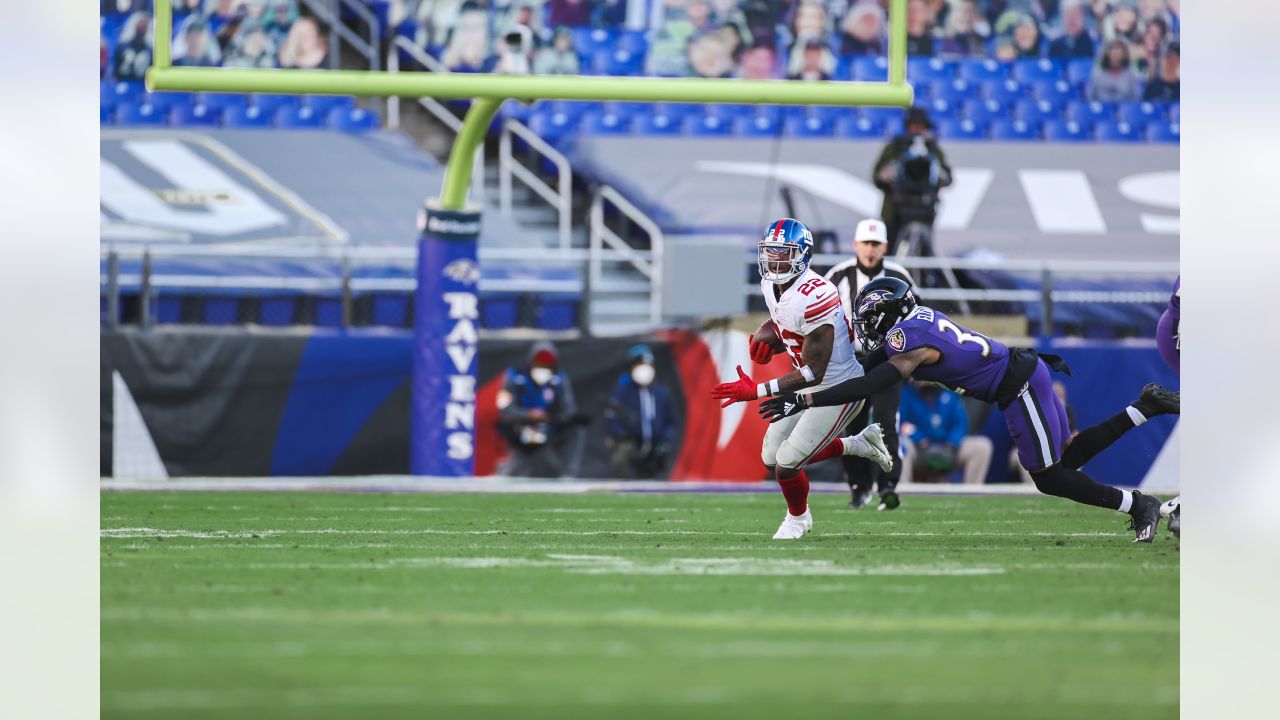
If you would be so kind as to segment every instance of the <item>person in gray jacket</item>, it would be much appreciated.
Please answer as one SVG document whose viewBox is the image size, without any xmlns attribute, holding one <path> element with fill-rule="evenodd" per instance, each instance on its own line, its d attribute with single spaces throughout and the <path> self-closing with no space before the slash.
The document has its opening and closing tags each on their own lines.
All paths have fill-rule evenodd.
<svg viewBox="0 0 1280 720">
<path fill-rule="evenodd" d="M 1129 49 L 1125 40 L 1115 39 L 1107 43 L 1097 65 L 1093 70 L 1088 90 L 1088 98 L 1092 101 L 1116 102 L 1137 101 L 1140 96 L 1140 79 L 1131 66 Z"/>
</svg>

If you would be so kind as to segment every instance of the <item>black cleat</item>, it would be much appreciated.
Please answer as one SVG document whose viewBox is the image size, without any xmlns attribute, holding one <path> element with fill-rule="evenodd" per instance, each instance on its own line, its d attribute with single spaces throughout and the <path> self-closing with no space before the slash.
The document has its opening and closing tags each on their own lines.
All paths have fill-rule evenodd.
<svg viewBox="0 0 1280 720">
<path fill-rule="evenodd" d="M 871 488 L 862 489 L 856 488 L 851 488 L 852 496 L 849 506 L 852 509 L 862 509 L 870 502 L 873 492 Z"/>
<path fill-rule="evenodd" d="M 1130 512 L 1131 518 L 1128 528 L 1135 532 L 1135 542 L 1151 543 L 1156 534 L 1160 518 L 1160 510 L 1161 502 L 1156 498 L 1133 491 L 1133 505 Z"/>
<path fill-rule="evenodd" d="M 1153 383 L 1145 386 L 1142 390 L 1138 400 L 1132 405 L 1147 418 L 1168 414 L 1180 414 L 1180 394 Z"/>
<path fill-rule="evenodd" d="M 889 490 L 881 493 L 881 501 L 877 509 L 881 511 L 897 509 L 900 505 L 900 500 L 898 494 L 893 490 Z"/>
<path fill-rule="evenodd" d="M 1167 526 L 1169 530 L 1175 537 L 1180 539 L 1180 505 L 1173 509 L 1173 511 L 1167 516 Z"/>
</svg>

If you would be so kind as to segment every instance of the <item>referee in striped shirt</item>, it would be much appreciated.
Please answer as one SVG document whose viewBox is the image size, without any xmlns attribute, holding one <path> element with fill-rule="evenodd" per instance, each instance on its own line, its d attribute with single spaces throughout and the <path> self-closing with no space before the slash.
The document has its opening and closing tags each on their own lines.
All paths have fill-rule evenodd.
<svg viewBox="0 0 1280 720">
<path fill-rule="evenodd" d="M 898 410 L 901 388 L 900 383 L 873 396 L 851 423 L 849 433 L 858 433 L 872 422 L 879 422 L 883 430 L 885 443 L 894 463 L 891 471 L 886 473 L 866 458 L 845 455 L 842 459 L 852 496 L 850 506 L 856 509 L 863 507 L 870 501 L 874 488 L 878 488 L 880 496 L 879 510 L 895 509 L 899 504 L 896 488 L 902 469 L 902 460 L 899 455 Z M 914 287 L 914 282 L 906 268 L 885 258 L 888 246 L 886 225 L 881 219 L 865 219 L 858 223 L 854 236 L 855 257 L 831 268 L 825 277 L 838 288 L 846 317 L 852 322 L 855 301 L 861 288 L 873 280 L 886 276 L 898 278 Z M 865 362 L 865 352 L 860 338 L 855 336 L 854 345 L 860 361 Z"/>
</svg>

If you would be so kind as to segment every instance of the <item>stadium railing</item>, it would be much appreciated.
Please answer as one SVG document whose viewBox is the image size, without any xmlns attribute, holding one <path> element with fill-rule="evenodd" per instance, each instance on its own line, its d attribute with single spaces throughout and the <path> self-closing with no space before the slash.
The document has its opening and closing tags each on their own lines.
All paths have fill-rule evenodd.
<svg viewBox="0 0 1280 720">
<path fill-rule="evenodd" d="M 522 123 L 514 118 L 508 118 L 503 123 L 500 137 L 498 173 L 500 210 L 506 217 L 513 217 L 513 179 L 518 180 L 557 212 L 559 245 L 562 250 L 570 247 L 572 231 L 572 168 L 567 157 L 561 153 Z M 552 165 L 556 172 L 556 184 L 554 188 L 517 159 L 514 150 L 513 136 L 523 142 L 535 162 Z"/>
<path fill-rule="evenodd" d="M 602 259 L 605 244 L 615 252 L 620 253 L 648 283 L 649 303 L 649 321 L 655 327 L 661 324 L 664 292 L 662 277 L 665 238 L 661 227 L 610 186 L 600 186 L 594 194 L 589 214 L 589 233 L 590 267 L 588 274 L 591 288 L 600 287 L 603 279 Z M 609 228 L 606 222 L 606 206 L 612 206 L 621 217 L 632 223 L 647 235 L 649 246 L 648 252 L 633 248 L 626 238 Z"/>
</svg>

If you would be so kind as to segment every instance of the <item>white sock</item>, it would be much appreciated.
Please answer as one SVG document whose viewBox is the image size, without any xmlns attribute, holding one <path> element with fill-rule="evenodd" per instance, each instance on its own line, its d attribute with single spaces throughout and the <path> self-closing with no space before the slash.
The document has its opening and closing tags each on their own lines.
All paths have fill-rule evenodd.
<svg viewBox="0 0 1280 720">
<path fill-rule="evenodd" d="M 853 444 L 854 436 L 846 437 L 839 438 L 843 448 L 842 453 L 843 455 L 847 455 L 851 454 Z"/>
<path fill-rule="evenodd" d="M 1140 425 L 1147 421 L 1147 418 L 1133 406 L 1128 406 L 1126 409 L 1127 414 L 1134 423 L 1135 427 Z"/>
<path fill-rule="evenodd" d="M 1134 496 L 1132 491 L 1122 491 L 1122 498 L 1118 512 L 1124 513 L 1128 513 L 1132 507 Z"/>
</svg>

